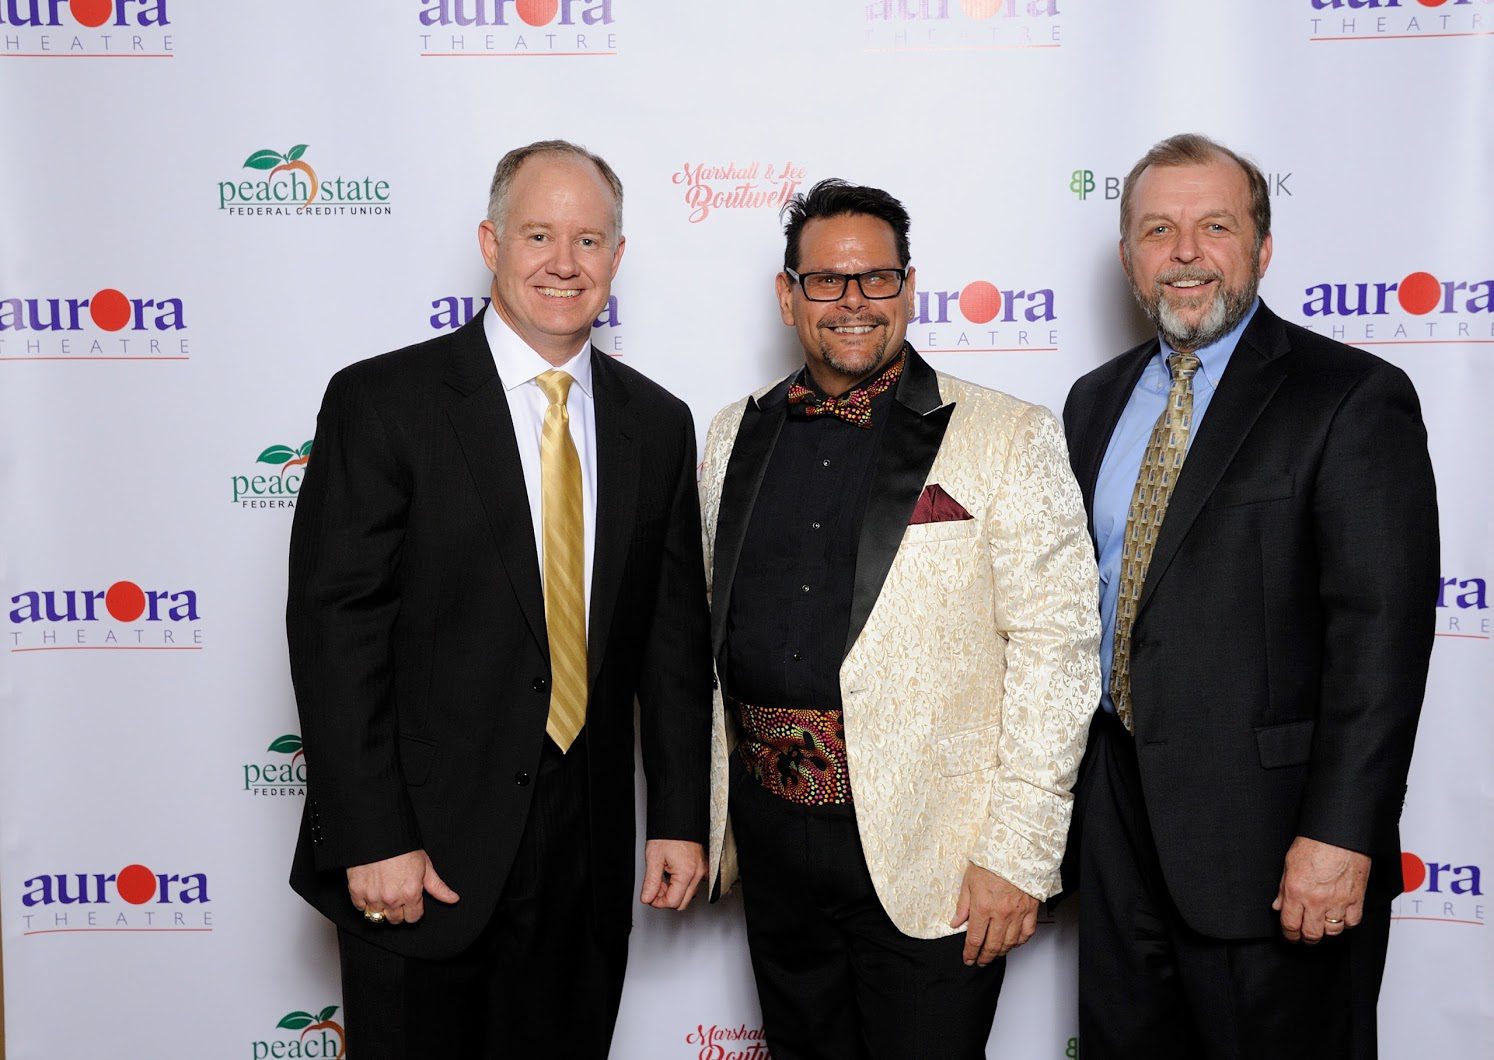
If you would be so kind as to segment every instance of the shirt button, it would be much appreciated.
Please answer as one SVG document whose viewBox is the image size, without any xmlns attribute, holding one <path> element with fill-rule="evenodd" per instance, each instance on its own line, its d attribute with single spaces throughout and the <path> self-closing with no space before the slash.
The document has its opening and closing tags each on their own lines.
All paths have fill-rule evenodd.
<svg viewBox="0 0 1494 1060">
<path fill-rule="evenodd" d="M 543 692 L 547 689 L 548 681 L 542 676 L 538 676 L 533 679 L 531 685 L 533 691 L 538 692 Z"/>
<path fill-rule="evenodd" d="M 815 530 L 819 530 L 821 528 L 821 524 L 819 521 L 811 522 L 811 529 Z"/>
<path fill-rule="evenodd" d="M 800 651 L 794 651 L 791 656 L 793 661 L 800 661 L 802 657 Z"/>
<path fill-rule="evenodd" d="M 528 772 L 524 771 L 517 771 L 514 776 L 514 783 L 519 787 L 527 786 L 530 782 L 530 776 Z"/>
<path fill-rule="evenodd" d="M 801 586 L 801 592 L 806 593 L 810 592 L 810 587 L 807 583 Z"/>
<path fill-rule="evenodd" d="M 831 461 L 828 459 L 824 459 L 822 462 L 822 466 L 827 468 L 831 466 Z"/>
</svg>

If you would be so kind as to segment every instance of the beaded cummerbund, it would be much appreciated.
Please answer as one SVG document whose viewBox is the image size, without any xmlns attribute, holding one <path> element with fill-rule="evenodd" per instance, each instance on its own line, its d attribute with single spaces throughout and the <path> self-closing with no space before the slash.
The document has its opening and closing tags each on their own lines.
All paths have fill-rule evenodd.
<svg viewBox="0 0 1494 1060">
<path fill-rule="evenodd" d="M 741 735 L 738 751 L 751 775 L 768 791 L 788 801 L 808 806 L 852 803 L 842 710 L 763 707 L 729 699 L 740 723 Z"/>
</svg>

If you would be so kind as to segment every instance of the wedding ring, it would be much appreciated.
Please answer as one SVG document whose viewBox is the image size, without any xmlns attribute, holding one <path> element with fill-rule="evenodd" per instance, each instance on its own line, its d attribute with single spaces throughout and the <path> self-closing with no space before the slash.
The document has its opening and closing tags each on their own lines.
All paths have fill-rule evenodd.
<svg viewBox="0 0 1494 1060">
<path fill-rule="evenodd" d="M 376 924 L 384 923 L 386 919 L 385 913 L 381 911 L 375 911 L 365 910 L 363 915 L 366 921 Z"/>
<path fill-rule="evenodd" d="M 1325 923 L 1332 925 L 1339 925 L 1344 923 L 1343 918 L 1329 917 L 1325 917 Z"/>
</svg>

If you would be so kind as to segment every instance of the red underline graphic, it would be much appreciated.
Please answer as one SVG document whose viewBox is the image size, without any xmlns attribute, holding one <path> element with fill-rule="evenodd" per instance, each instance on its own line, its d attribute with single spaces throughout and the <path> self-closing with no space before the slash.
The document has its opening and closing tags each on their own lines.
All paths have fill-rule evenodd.
<svg viewBox="0 0 1494 1060">
<path fill-rule="evenodd" d="M 1494 35 L 1494 31 L 1469 31 L 1465 32 L 1414 34 L 1384 35 L 1344 36 L 1322 36 L 1309 38 L 1310 41 L 1343 41 L 1405 39 L 1449 38 L 1464 37 L 1473 37 Z"/>
<path fill-rule="evenodd" d="M 467 52 L 420 52 L 421 57 L 452 57 L 475 58 L 514 57 L 578 57 L 601 56 L 617 56 L 617 51 L 548 52 L 536 51 L 502 52 L 476 51 Z"/>
<path fill-rule="evenodd" d="M 1461 634 L 1451 633 L 1444 633 L 1438 632 L 1434 636 L 1468 639 L 1490 640 L 1490 636 L 1486 635 Z"/>
<path fill-rule="evenodd" d="M 0 57 L 9 58 L 13 57 L 67 59 L 173 59 L 177 56 L 173 53 L 60 53 L 42 52 L 38 53 L 0 52 Z"/>
<path fill-rule="evenodd" d="M 1058 347 L 1038 347 L 1024 346 L 1022 347 L 994 348 L 975 348 L 971 347 L 937 348 L 926 349 L 921 352 L 927 354 L 954 353 L 1026 352 L 1058 352 Z"/>
<path fill-rule="evenodd" d="M 1408 340 L 1372 340 L 1346 343 L 1352 346 L 1381 345 L 1416 345 L 1439 344 L 1494 344 L 1494 339 L 1440 339 Z"/>
<path fill-rule="evenodd" d="M 12 648 L 10 652 L 15 653 L 54 651 L 202 651 L 202 646 L 85 646 L 50 646 L 27 648 Z"/>
<path fill-rule="evenodd" d="M 997 44 L 993 45 L 948 46 L 929 45 L 925 46 L 906 46 L 868 47 L 863 49 L 863 54 L 918 53 L 959 52 L 980 52 L 1002 50 L 1032 50 L 1061 48 L 1061 44 Z"/>
<path fill-rule="evenodd" d="M 1391 920 L 1409 920 L 1484 926 L 1484 921 L 1424 916 L 1402 915 L 1393 915 Z"/>
<path fill-rule="evenodd" d="M 184 361 L 189 360 L 190 356 L 21 356 L 17 357 L 7 356 L 0 356 L 0 361 Z"/>
<path fill-rule="evenodd" d="M 214 928 L 57 928 L 22 932 L 23 936 L 59 933 L 100 933 L 104 932 L 119 933 L 137 933 L 148 932 L 157 933 L 212 932 Z"/>
</svg>

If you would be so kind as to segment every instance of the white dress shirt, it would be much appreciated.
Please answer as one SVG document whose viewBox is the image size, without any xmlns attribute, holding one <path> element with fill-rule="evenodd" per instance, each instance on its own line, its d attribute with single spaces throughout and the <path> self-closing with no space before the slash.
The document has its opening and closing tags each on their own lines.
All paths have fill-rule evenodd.
<svg viewBox="0 0 1494 1060">
<path fill-rule="evenodd" d="M 543 424 L 549 400 L 535 380 L 542 373 L 556 367 L 574 379 L 567 398 L 570 433 L 579 458 L 582 486 L 585 567 L 584 574 L 586 616 L 589 624 L 595 534 L 596 486 L 596 448 L 595 409 L 589 339 L 581 345 L 576 354 L 562 365 L 552 365 L 532 349 L 490 306 L 484 309 L 483 329 L 502 383 L 512 420 L 523 472 L 542 582 L 544 570 L 541 470 L 541 441 Z"/>
</svg>

